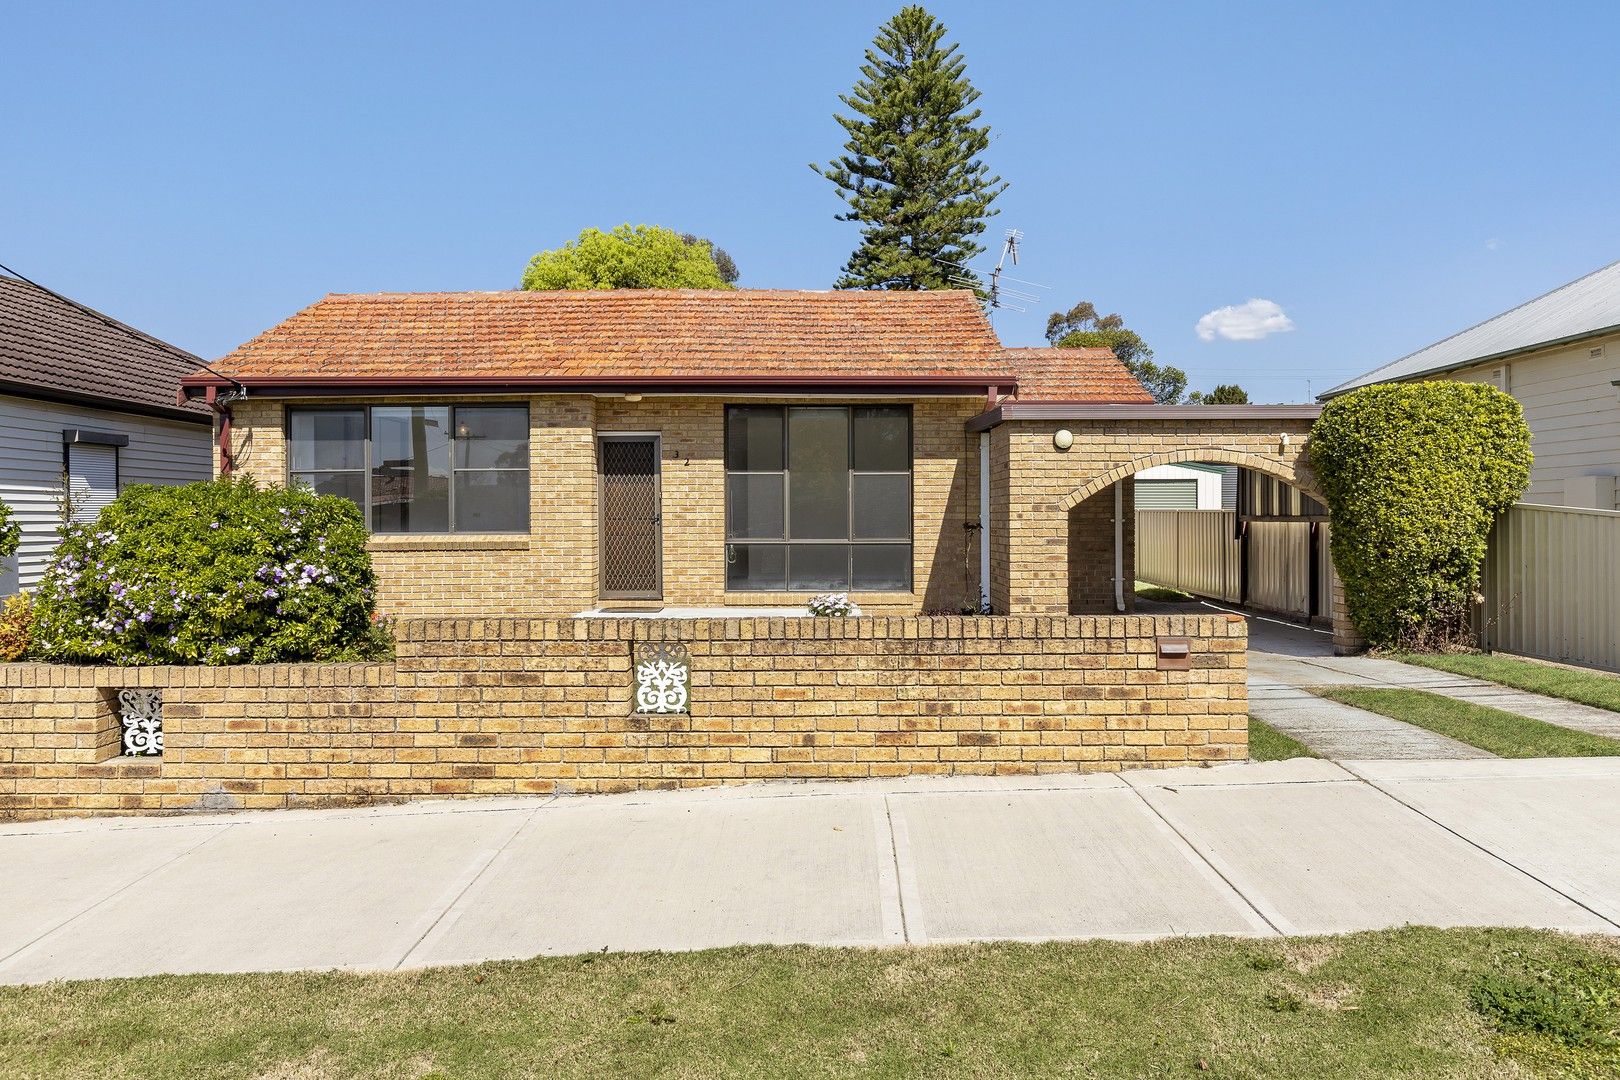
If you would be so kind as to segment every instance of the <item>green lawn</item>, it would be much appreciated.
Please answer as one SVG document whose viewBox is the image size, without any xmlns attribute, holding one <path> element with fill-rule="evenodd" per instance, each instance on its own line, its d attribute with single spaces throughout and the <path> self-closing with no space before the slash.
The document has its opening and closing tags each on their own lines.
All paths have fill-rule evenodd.
<svg viewBox="0 0 1620 1080">
<path fill-rule="evenodd" d="M 1620 941 L 1530 931 L 1403 929 L 1333 938 L 1175 939 L 1153 943 L 1006 944 L 865 950 L 763 947 L 680 954 L 590 955 L 407 973 L 193 976 L 0 988 L 0 1076 L 104 1078 L 209 1077 L 337 1078 L 346 1077 L 1078 1076 L 1083 1077 L 1491 1078 L 1613 1075 L 1620 1056 L 1597 1035 L 1620 1026 Z"/>
<path fill-rule="evenodd" d="M 1183 602 L 1190 602 L 1195 599 L 1191 594 L 1169 587 L 1142 581 L 1136 581 L 1134 585 L 1135 595 L 1139 598 L 1152 601 L 1172 603 Z"/>
<path fill-rule="evenodd" d="M 1481 679 L 1523 690 L 1561 698 L 1601 708 L 1620 711 L 1620 676 L 1553 666 L 1499 654 L 1399 654 L 1395 658 L 1407 663 Z"/>
<path fill-rule="evenodd" d="M 1251 715 L 1249 719 L 1249 757 L 1257 761 L 1269 761 L 1303 757 L 1320 757 L 1303 743 L 1279 731 Z"/>
<path fill-rule="evenodd" d="M 1419 690 L 1330 686 L 1311 688 L 1318 695 L 1397 719 L 1450 737 L 1507 758 L 1606 756 L 1620 756 L 1620 741 L 1585 733 L 1504 711 Z"/>
</svg>

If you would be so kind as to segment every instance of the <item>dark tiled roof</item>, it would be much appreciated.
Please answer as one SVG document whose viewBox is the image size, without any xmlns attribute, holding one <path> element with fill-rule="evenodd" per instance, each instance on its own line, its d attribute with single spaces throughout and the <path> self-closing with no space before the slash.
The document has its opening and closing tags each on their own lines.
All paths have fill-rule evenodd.
<svg viewBox="0 0 1620 1080">
<path fill-rule="evenodd" d="M 1109 349 L 1103 348 L 1010 348 L 1005 350 L 1019 384 L 1015 401 L 1115 404 L 1153 404 L 1153 397 Z"/>
<path fill-rule="evenodd" d="M 208 408 L 198 403 L 175 407 L 180 378 L 199 367 L 199 358 L 99 314 L 80 307 L 26 282 L 0 274 L 0 389 L 80 402 L 116 410 L 120 408 L 178 418 L 207 419 Z"/>
<path fill-rule="evenodd" d="M 618 290 L 329 295 L 218 360 L 213 366 L 250 384 L 256 379 L 411 378 L 611 379 L 702 377 L 1008 377 L 1006 356 L 973 292 L 965 291 Z"/>
</svg>

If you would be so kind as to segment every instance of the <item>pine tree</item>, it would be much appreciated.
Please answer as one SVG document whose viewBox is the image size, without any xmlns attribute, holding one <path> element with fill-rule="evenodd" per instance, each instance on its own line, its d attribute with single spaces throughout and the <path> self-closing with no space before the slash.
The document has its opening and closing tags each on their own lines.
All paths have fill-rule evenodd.
<svg viewBox="0 0 1620 1080">
<path fill-rule="evenodd" d="M 1008 186 L 978 158 L 990 142 L 990 126 L 978 123 L 982 111 L 971 107 L 980 95 L 965 76 L 965 64 L 955 43 L 941 44 L 947 29 L 920 5 L 906 6 L 881 28 L 860 69 L 862 77 L 841 101 L 855 116 L 834 115 L 848 135 L 843 154 L 825 166 L 810 166 L 833 182 L 850 209 L 837 219 L 861 223 L 861 243 L 847 261 L 836 288 L 934 289 L 951 287 L 962 272 L 947 264 L 963 264 L 986 249 L 973 239 L 984 232 L 986 219 L 998 213 L 990 204 Z"/>
</svg>

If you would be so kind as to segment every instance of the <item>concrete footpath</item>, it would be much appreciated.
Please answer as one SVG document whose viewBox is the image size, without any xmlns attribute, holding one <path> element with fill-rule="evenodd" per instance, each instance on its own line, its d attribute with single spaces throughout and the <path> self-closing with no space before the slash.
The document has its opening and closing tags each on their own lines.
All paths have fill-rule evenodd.
<svg viewBox="0 0 1620 1080">
<path fill-rule="evenodd" d="M 690 949 L 758 942 L 882 946 L 957 941 L 1331 933 L 1402 925 L 1509 925 L 1620 933 L 1620 759 L 1332 762 L 1300 761 L 1054 778 L 969 778 L 742 788 L 556 799 L 444 802 L 348 811 L 288 811 L 206 817 L 78 820 L 0 826 L 0 983 L 186 972 L 340 968 L 382 970 L 599 950 Z"/>
</svg>

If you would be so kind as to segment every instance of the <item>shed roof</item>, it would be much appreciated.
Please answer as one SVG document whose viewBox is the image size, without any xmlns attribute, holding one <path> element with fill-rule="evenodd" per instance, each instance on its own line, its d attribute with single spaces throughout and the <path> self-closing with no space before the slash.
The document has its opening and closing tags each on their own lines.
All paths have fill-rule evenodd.
<svg viewBox="0 0 1620 1080">
<path fill-rule="evenodd" d="M 192 354 L 34 284 L 0 274 L 0 390 L 103 408 L 205 422 L 209 411 L 200 404 L 175 405 L 181 378 L 196 369 L 202 361 Z"/>
<path fill-rule="evenodd" d="M 1418 351 L 1331 388 L 1319 396 L 1325 399 L 1365 385 L 1419 378 L 1568 341 L 1620 330 L 1620 260 Z"/>
</svg>

